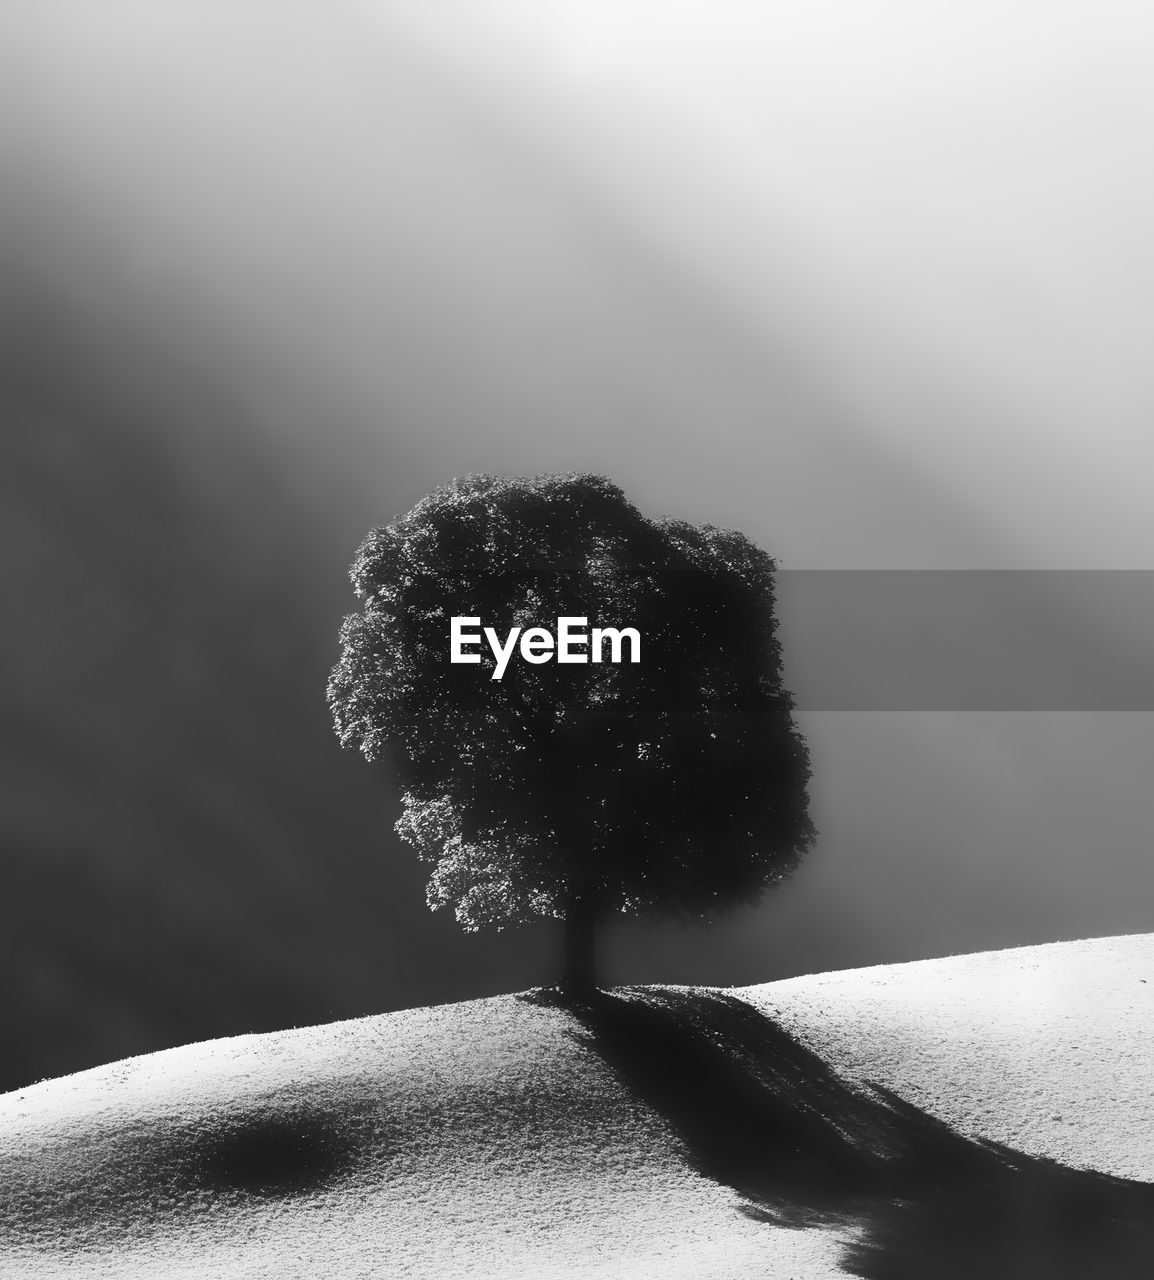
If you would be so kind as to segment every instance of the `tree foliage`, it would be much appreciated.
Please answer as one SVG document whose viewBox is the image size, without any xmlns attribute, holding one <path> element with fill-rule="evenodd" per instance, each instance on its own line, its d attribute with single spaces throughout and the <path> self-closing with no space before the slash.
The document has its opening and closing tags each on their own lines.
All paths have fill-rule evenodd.
<svg viewBox="0 0 1154 1280">
<path fill-rule="evenodd" d="M 739 533 L 644 517 L 603 477 L 580 475 L 511 479 L 475 474 L 437 490 L 396 523 L 369 532 L 350 571 L 362 610 L 346 618 L 327 696 L 341 744 L 392 764 L 404 790 L 399 832 L 430 865 L 429 906 L 451 906 L 465 929 L 570 914 L 576 901 L 603 913 L 655 911 L 695 917 L 754 897 L 789 873 L 814 837 L 807 813 L 808 754 L 783 683 L 774 607 L 773 560 Z M 453 617 L 475 617 L 504 636 L 511 627 L 555 629 L 558 616 L 584 616 L 592 626 L 635 627 L 642 635 L 641 661 L 533 665 L 513 658 L 499 682 L 486 644 L 479 665 L 450 664 L 449 633 Z"/>
</svg>

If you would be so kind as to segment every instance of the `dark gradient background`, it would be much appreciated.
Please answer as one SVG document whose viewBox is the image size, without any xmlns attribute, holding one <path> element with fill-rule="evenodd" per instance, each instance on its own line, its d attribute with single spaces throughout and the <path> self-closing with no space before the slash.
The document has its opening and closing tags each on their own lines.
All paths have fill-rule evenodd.
<svg viewBox="0 0 1154 1280">
<path fill-rule="evenodd" d="M 420 0 L 43 0 L 13 7 L 2 261 L 7 281 L 0 563 L 5 602 L 0 693 L 0 932 L 5 950 L 0 1088 L 187 1041 L 523 988 L 555 977 L 554 926 L 470 937 L 424 907 L 421 869 L 390 831 L 398 808 L 388 778 L 337 748 L 322 699 L 356 542 L 454 474 L 580 469 L 609 473 L 645 511 L 742 528 L 787 569 L 1133 570 L 1154 568 L 1151 410 L 1154 406 L 1153 26 L 1144 3 L 917 3 Z M 1154 928 L 1154 722 L 1148 697 L 1015 702 L 1012 692 L 888 702 L 835 596 L 783 616 L 787 664 L 813 755 L 818 848 L 782 892 L 707 929 L 639 923 L 615 927 L 604 951 L 609 981 L 750 983 L 812 970 Z M 1048 635 L 1076 636 L 1087 667 L 1148 654 L 1150 612 L 1056 572 L 1030 577 L 1016 661 Z M 935 660 L 932 625 L 894 638 L 912 672 Z"/>
</svg>

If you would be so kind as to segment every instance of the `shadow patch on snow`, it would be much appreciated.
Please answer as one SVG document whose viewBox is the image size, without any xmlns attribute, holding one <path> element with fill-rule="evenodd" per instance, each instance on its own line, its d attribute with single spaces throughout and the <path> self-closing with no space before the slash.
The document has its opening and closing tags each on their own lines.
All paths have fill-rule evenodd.
<svg viewBox="0 0 1154 1280">
<path fill-rule="evenodd" d="M 263 1196 L 287 1196 L 327 1186 L 349 1164 L 350 1150 L 339 1129 L 321 1114 L 252 1117 L 205 1134 L 193 1142 L 187 1167 L 199 1189 L 211 1192 L 237 1192 Z"/>
<path fill-rule="evenodd" d="M 879 1102 L 888 1106 L 907 1141 L 894 1162 L 887 1193 L 876 1198 L 860 1221 L 860 1236 L 844 1251 L 843 1269 L 865 1280 L 920 1280 L 929 1274 L 941 1280 L 1090 1280 L 1139 1280 L 1150 1276 L 1154 1251 L 1154 1185 L 1071 1168 L 1054 1161 L 1032 1157 L 1000 1145 L 968 1139 L 898 1097 L 878 1089 Z"/>
<path fill-rule="evenodd" d="M 1154 1185 L 1073 1169 L 989 1142 L 972 1140 L 885 1089 L 852 1085 L 750 1004 L 723 993 L 635 988 L 568 1002 L 548 990 L 522 998 L 566 1009 L 578 1024 L 575 1037 L 602 1057 L 632 1094 L 665 1117 L 682 1140 L 691 1167 L 742 1194 L 741 1211 L 754 1219 L 788 1227 L 833 1226 L 845 1231 L 842 1270 L 866 1280 L 974 1280 L 1031 1280 L 1034 1276 L 1055 1280 L 1147 1280 L 1154 1251 Z"/>
<path fill-rule="evenodd" d="M 78 1248 L 171 1229 L 174 1220 L 190 1226 L 203 1215 L 259 1202 L 286 1201 L 335 1187 L 361 1165 L 375 1125 L 367 1112 L 350 1107 L 333 1110 L 261 1098 L 255 1105 L 192 1117 L 142 1119 L 120 1128 L 83 1128 L 15 1161 L 0 1161 L 0 1236 L 14 1243 Z"/>
</svg>

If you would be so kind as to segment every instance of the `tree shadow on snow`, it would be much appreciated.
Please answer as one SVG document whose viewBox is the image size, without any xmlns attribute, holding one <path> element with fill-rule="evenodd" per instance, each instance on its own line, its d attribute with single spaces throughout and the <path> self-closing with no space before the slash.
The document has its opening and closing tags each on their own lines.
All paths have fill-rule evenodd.
<svg viewBox="0 0 1154 1280">
<path fill-rule="evenodd" d="M 866 1280 L 1030 1280 L 1144 1280 L 1154 1273 L 1154 1185 L 1074 1169 L 965 1136 L 879 1086 L 855 1087 L 838 1077 L 821 1059 L 744 1001 L 718 992 L 627 990 L 574 1003 L 546 990 L 524 998 L 565 1008 L 584 1030 L 573 1033 L 606 1061 L 634 1096 L 653 1107 L 672 1124 L 697 1172 L 734 1188 L 746 1200 L 741 1212 L 762 1221 L 793 1227 L 836 1226 L 846 1231 L 842 1270 Z"/>
</svg>

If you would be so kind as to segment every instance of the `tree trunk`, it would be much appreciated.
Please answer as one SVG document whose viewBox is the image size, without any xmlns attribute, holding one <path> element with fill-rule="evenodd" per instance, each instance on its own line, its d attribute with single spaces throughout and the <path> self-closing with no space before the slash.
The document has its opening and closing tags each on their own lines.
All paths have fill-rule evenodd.
<svg viewBox="0 0 1154 1280">
<path fill-rule="evenodd" d="M 592 895 L 583 895 L 572 900 L 565 916 L 561 989 L 567 997 L 586 998 L 595 993 L 594 945 L 595 941 L 596 907 Z"/>
</svg>

